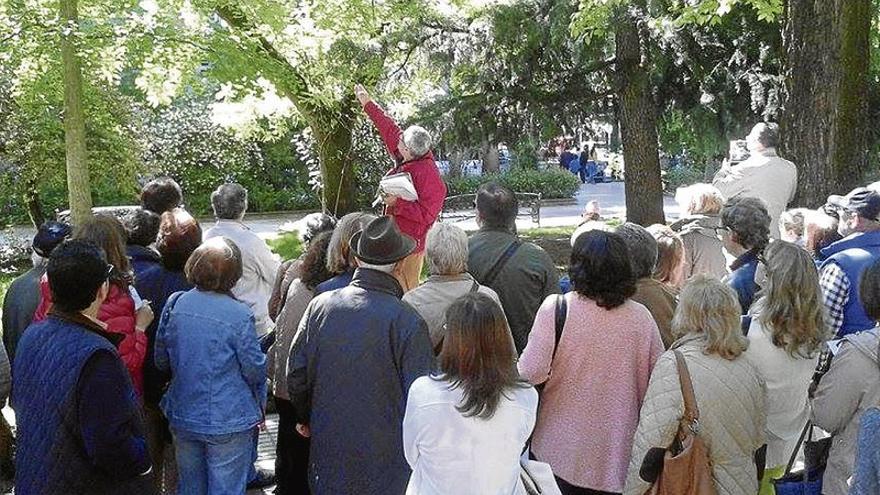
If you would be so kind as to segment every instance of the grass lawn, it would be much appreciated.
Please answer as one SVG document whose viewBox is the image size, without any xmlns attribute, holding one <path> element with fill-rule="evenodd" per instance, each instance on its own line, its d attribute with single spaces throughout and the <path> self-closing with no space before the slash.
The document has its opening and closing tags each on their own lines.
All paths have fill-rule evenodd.
<svg viewBox="0 0 880 495">
<path fill-rule="evenodd" d="M 267 240 L 267 244 L 272 251 L 280 256 L 284 260 L 296 259 L 303 253 L 303 246 L 298 231 L 285 232 L 274 239 Z"/>
</svg>

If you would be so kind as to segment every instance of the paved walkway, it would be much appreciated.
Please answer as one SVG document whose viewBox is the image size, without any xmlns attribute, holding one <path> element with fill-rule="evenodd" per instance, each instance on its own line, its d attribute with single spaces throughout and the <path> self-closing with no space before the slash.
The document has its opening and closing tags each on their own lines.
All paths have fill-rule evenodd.
<svg viewBox="0 0 880 495">
<path fill-rule="evenodd" d="M 603 217 L 623 218 L 626 212 L 624 186 L 623 182 L 614 182 L 599 184 L 586 184 L 582 185 L 575 198 L 576 203 L 568 205 L 541 207 L 541 224 L 535 224 L 527 218 L 518 219 L 517 224 L 519 230 L 526 230 L 538 227 L 558 227 L 579 225 L 584 207 L 589 201 L 594 200 L 598 201 Z M 276 236 L 279 228 L 290 229 L 298 229 L 298 222 L 304 215 L 282 215 L 246 217 L 245 223 L 260 236 L 264 238 L 270 238 Z M 679 218 L 680 209 L 671 197 L 664 196 L 664 209 L 668 220 Z M 477 225 L 473 219 L 457 221 L 456 224 L 466 230 L 477 230 Z"/>
</svg>

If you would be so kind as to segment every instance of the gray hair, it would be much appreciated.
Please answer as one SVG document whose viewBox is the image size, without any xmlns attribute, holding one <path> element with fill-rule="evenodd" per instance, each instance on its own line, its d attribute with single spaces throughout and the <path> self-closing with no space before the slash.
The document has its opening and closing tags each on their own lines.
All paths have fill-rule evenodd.
<svg viewBox="0 0 880 495">
<path fill-rule="evenodd" d="M 630 222 L 626 222 L 616 228 L 615 232 L 623 237 L 629 251 L 630 261 L 634 276 L 638 279 L 648 278 L 652 276 L 659 254 L 659 248 L 656 240 L 651 233 L 641 226 Z"/>
<path fill-rule="evenodd" d="M 419 157 L 428 153 L 432 145 L 432 138 L 428 131 L 422 127 L 413 125 L 407 128 L 403 134 L 403 144 L 407 147 L 414 157 Z"/>
<path fill-rule="evenodd" d="M 394 269 L 397 264 L 396 262 L 391 264 L 379 265 L 375 265 L 364 262 L 358 259 L 358 264 L 359 268 L 374 270 L 389 274 L 393 273 Z"/>
<path fill-rule="evenodd" d="M 769 242 L 771 218 L 763 201 L 753 197 L 736 197 L 727 201 L 721 213 L 721 224 L 737 236 L 735 242 L 747 249 L 757 249 L 762 250 Z"/>
<path fill-rule="evenodd" d="M 211 195 L 211 201 L 215 216 L 219 219 L 230 219 L 237 220 L 241 218 L 247 209 L 248 203 L 248 194 L 246 189 L 238 183 L 229 183 L 219 186 Z"/>
<path fill-rule="evenodd" d="M 433 275 L 457 275 L 467 271 L 468 251 L 468 241 L 467 234 L 459 227 L 446 223 L 438 222 L 429 230 L 426 240 L 426 257 L 429 273 Z"/>
<path fill-rule="evenodd" d="M 328 248 L 327 257 L 327 268 L 330 273 L 337 274 L 343 273 L 353 267 L 353 260 L 350 249 L 350 240 L 353 235 L 364 228 L 376 217 L 372 214 L 361 212 L 354 212 L 345 215 L 340 219 L 332 234 Z"/>
</svg>

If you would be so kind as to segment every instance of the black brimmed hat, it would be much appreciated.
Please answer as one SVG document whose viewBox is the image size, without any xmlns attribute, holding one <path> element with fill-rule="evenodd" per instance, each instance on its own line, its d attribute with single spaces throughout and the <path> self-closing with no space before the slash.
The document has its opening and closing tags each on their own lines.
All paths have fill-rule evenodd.
<svg viewBox="0 0 880 495">
<path fill-rule="evenodd" d="M 382 216 L 372 221 L 363 229 L 353 235 L 350 241 L 350 246 L 357 259 L 372 265 L 386 265 L 394 263 L 404 258 L 414 251 L 416 247 L 416 241 L 401 233 L 393 218 L 389 216 Z"/>
</svg>

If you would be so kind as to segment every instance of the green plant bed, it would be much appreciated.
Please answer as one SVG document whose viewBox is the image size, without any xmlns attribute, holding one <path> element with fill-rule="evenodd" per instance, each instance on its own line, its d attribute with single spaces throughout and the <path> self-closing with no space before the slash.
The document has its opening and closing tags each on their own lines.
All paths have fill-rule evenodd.
<svg viewBox="0 0 880 495">
<path fill-rule="evenodd" d="M 0 301 L 2 301 L 5 297 L 6 292 L 13 281 L 20 273 L 14 272 L 0 272 Z"/>
<path fill-rule="evenodd" d="M 280 256 L 284 260 L 289 260 L 298 258 L 303 253 L 303 246 L 298 231 L 290 231 L 282 234 L 274 239 L 267 240 L 267 244 L 272 251 Z"/>
<path fill-rule="evenodd" d="M 564 199 L 574 197 L 581 185 L 580 180 L 571 173 L 558 169 L 545 171 L 525 169 L 516 169 L 505 173 L 485 174 L 481 176 L 446 178 L 447 195 L 474 194 L 480 185 L 492 181 L 496 181 L 510 188 L 515 192 L 541 193 L 543 199 Z"/>
</svg>

